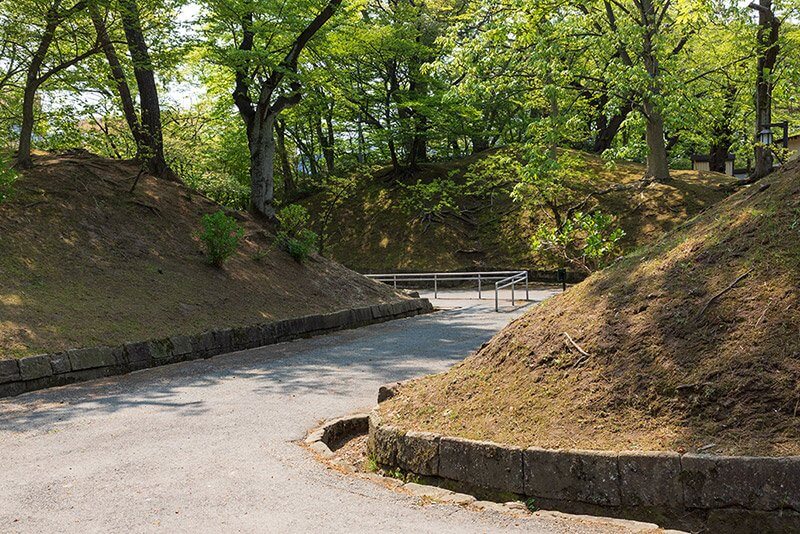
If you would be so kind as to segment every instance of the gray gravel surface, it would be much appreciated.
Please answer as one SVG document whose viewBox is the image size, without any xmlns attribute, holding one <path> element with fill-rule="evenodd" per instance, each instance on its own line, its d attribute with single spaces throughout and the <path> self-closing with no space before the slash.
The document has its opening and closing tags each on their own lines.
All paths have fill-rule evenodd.
<svg viewBox="0 0 800 534">
<path fill-rule="evenodd" d="M 326 468 L 296 442 L 321 420 L 373 407 L 379 384 L 441 371 L 470 353 L 518 313 L 496 314 L 487 310 L 488 303 L 319 337 L 204 360 L 148 370 L 124 376 L 31 393 L 0 401 L 0 528 L 1 532 L 317 532 L 409 531 L 413 532 L 508 531 L 547 532 L 619 532 L 626 528 L 589 519 L 548 516 L 520 519 L 493 512 L 477 512 L 450 505 L 425 504 L 412 496 Z"/>
</svg>

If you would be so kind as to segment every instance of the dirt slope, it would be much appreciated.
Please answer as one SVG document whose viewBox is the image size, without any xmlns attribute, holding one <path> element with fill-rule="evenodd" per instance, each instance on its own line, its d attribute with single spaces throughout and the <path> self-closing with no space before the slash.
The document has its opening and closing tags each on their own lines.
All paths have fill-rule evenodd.
<svg viewBox="0 0 800 534">
<path fill-rule="evenodd" d="M 400 396 L 383 405 L 388 418 L 401 426 L 524 445 L 595 449 L 708 450 L 720 453 L 768 455 L 800 454 L 800 162 L 791 163 L 783 172 L 735 194 L 665 238 L 661 242 L 623 260 L 533 310 L 502 331 L 481 350 L 445 374 L 422 379 L 403 388 Z"/>
<path fill-rule="evenodd" d="M 509 194 L 516 177 L 509 173 L 507 187 L 496 189 L 492 198 L 476 199 L 456 198 L 461 213 L 448 212 L 433 215 L 407 209 L 403 204 L 404 184 L 427 183 L 435 179 L 449 178 L 463 184 L 464 174 L 479 166 L 494 150 L 451 162 L 423 164 L 418 172 L 396 179 L 381 171 L 372 177 L 360 180 L 356 191 L 333 209 L 326 252 L 335 260 L 360 272 L 449 270 L 523 267 L 545 269 L 557 267 L 544 258 L 532 254 L 530 240 L 542 214 L 528 212 L 512 202 Z M 585 210 L 595 208 L 619 216 L 620 226 L 627 232 L 622 245 L 628 251 L 659 238 L 666 232 L 729 195 L 734 179 L 718 173 L 691 171 L 673 171 L 674 181 L 668 184 L 653 183 L 641 191 L 633 189 L 609 192 L 587 204 Z M 614 186 L 639 183 L 645 168 L 637 163 L 619 162 L 611 169 L 599 158 L 589 154 L 576 152 L 585 162 L 585 172 L 571 178 L 568 183 L 576 199 L 584 199 L 589 192 L 606 190 Z M 317 197 L 305 202 L 318 217 L 328 209 Z"/>
<path fill-rule="evenodd" d="M 222 271 L 205 264 L 201 242 L 195 237 L 202 215 L 219 209 L 217 205 L 182 186 L 143 176 L 132 195 L 128 192 L 138 167 L 128 163 L 103 159 L 82 152 L 60 156 L 38 155 L 35 168 L 18 180 L 16 198 L 0 207 L 0 358 L 100 344 L 111 344 L 202 331 L 208 328 L 248 324 L 399 299 L 391 290 L 327 260 L 314 256 L 302 266 L 272 246 L 273 236 L 246 215 L 236 214 L 246 229 L 246 240 Z"/>
</svg>

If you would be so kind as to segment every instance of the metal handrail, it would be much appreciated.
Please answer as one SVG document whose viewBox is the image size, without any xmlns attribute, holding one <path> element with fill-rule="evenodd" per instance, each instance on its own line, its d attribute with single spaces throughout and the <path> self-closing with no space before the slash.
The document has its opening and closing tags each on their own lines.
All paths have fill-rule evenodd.
<svg viewBox="0 0 800 534">
<path fill-rule="evenodd" d="M 528 270 L 523 271 L 492 271 L 470 272 L 444 272 L 422 273 L 391 273 L 365 274 L 369 278 L 386 283 L 391 283 L 396 290 L 398 282 L 434 282 L 434 298 L 438 298 L 438 285 L 440 281 L 468 281 L 477 280 L 478 286 L 478 299 L 482 299 L 482 282 L 487 281 L 495 281 L 495 309 L 499 312 L 499 290 L 511 285 L 512 291 L 512 307 L 515 303 L 515 284 L 525 282 L 526 300 L 529 300 L 529 289 Z"/>
<path fill-rule="evenodd" d="M 511 286 L 511 301 L 513 307 L 515 304 L 515 285 L 524 281 L 525 285 L 526 296 L 525 301 L 529 300 L 529 290 L 528 271 L 523 271 L 516 274 L 495 282 L 495 311 L 499 313 L 499 290 L 509 286 Z"/>
</svg>

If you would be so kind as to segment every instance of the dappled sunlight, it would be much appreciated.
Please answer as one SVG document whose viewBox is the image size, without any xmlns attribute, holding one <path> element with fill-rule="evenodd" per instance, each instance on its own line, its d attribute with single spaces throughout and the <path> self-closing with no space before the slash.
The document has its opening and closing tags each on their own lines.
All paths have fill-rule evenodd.
<svg viewBox="0 0 800 534">
<path fill-rule="evenodd" d="M 95 345 L 109 345 L 256 323 L 391 301 L 398 298 L 388 287 L 376 284 L 315 255 L 302 265 L 274 246 L 269 231 L 246 215 L 239 216 L 249 236 L 222 270 L 207 265 L 200 242 L 195 237 L 202 215 L 220 207 L 183 186 L 144 176 L 133 193 L 128 192 L 138 167 L 86 154 L 41 157 L 36 163 L 47 161 L 22 175 L 19 194 L 0 210 L 1 243 L 0 272 L 4 274 L 0 298 L 5 326 L 0 331 L 0 358 L 32 353 L 52 352 Z"/>
<path fill-rule="evenodd" d="M 796 361 L 800 272 L 792 231 L 793 213 L 779 208 L 797 195 L 793 173 L 771 179 L 758 189 L 748 188 L 700 216 L 683 230 L 665 236 L 657 245 L 640 251 L 531 311 L 495 337 L 480 353 L 443 376 L 420 380 L 407 386 L 407 394 L 385 406 L 394 423 L 424 430 L 458 430 L 459 435 L 526 445 L 581 448 L 692 450 L 712 445 L 715 452 L 726 454 L 786 455 L 799 453 L 797 386 L 800 370 Z M 434 413 L 418 414 L 422 406 L 434 406 Z"/>
</svg>

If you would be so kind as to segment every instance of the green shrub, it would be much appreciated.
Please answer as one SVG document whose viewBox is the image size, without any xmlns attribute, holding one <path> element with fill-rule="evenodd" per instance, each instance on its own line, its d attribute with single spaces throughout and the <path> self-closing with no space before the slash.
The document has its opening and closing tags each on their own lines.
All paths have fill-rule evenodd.
<svg viewBox="0 0 800 534">
<path fill-rule="evenodd" d="M 6 164 L 7 163 L 0 158 L 0 204 L 8 200 L 13 196 L 14 190 L 14 185 L 18 178 L 17 173 Z"/>
<path fill-rule="evenodd" d="M 280 230 L 276 235 L 277 244 L 287 252 L 296 260 L 301 262 L 307 258 L 311 252 L 315 250 L 318 239 L 318 235 L 308 228 L 310 218 L 306 209 L 299 205 L 293 204 L 285 207 L 278 212 L 276 216 L 280 224 Z"/>
<path fill-rule="evenodd" d="M 208 261 L 219 268 L 236 250 L 245 230 L 237 223 L 233 217 L 228 216 L 221 210 L 215 213 L 203 215 L 201 222 L 203 229 L 199 236 L 205 245 Z"/>
</svg>

